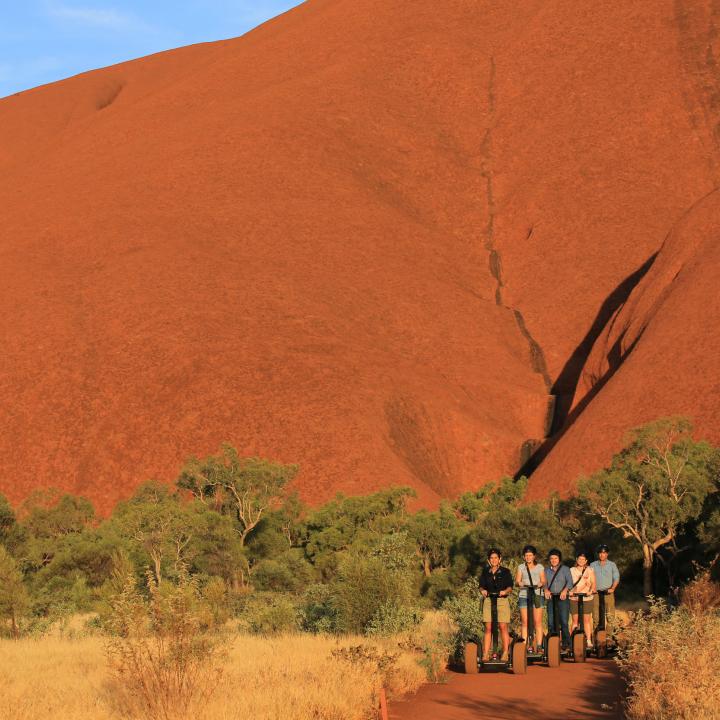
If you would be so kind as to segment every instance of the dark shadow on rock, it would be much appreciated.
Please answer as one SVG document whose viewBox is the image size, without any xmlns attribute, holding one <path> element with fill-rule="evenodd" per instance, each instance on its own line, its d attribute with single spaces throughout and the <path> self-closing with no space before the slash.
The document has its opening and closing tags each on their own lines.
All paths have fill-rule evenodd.
<svg viewBox="0 0 720 720">
<path fill-rule="evenodd" d="M 627 277 L 610 293 L 602 304 L 589 330 L 570 356 L 550 391 L 555 398 L 555 410 L 549 437 L 539 445 L 530 458 L 523 464 L 516 477 L 531 475 L 573 424 L 592 400 L 608 382 L 635 347 L 642 333 L 626 351 L 622 352 L 622 335 L 608 352 L 609 370 L 599 379 L 578 405 L 570 411 L 584 365 L 596 341 L 614 315 L 627 300 L 634 289 L 651 268 L 658 253 L 654 253 L 640 267 Z"/>
<path fill-rule="evenodd" d="M 582 370 L 594 344 L 615 313 L 628 299 L 632 291 L 647 273 L 652 266 L 657 255 L 655 252 L 642 265 L 626 278 L 610 293 L 602 304 L 589 330 L 568 359 L 553 385 L 550 393 L 558 397 L 551 431 L 552 435 L 564 427 L 569 418 L 570 408 L 580 377 Z"/>
</svg>

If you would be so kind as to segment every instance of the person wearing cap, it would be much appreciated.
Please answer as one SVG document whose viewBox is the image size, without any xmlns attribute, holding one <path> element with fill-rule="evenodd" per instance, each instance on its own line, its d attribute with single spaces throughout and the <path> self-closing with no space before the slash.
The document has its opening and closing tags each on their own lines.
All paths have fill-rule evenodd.
<svg viewBox="0 0 720 720">
<path fill-rule="evenodd" d="M 616 564 L 612 561 L 608 559 L 609 549 L 606 544 L 600 544 L 597 549 L 598 560 L 591 563 L 590 568 L 595 572 L 597 591 L 606 591 L 605 602 L 606 617 L 610 618 L 614 616 L 615 606 L 615 598 L 614 594 L 620 582 L 620 575 Z M 599 597 L 596 596 L 593 602 L 593 618 L 596 626 L 599 622 L 600 616 Z"/>
<path fill-rule="evenodd" d="M 537 550 L 533 545 L 526 545 L 523 550 L 523 563 L 518 566 L 515 582 L 520 588 L 518 600 L 522 624 L 522 635 L 528 644 L 528 652 L 532 653 L 536 648 L 541 649 L 543 640 L 543 610 L 545 598 L 543 590 L 546 584 L 546 580 L 543 566 L 536 562 Z M 528 614 L 530 607 L 529 588 L 534 587 L 532 613 L 533 611 L 534 638 L 528 638 Z"/>
<path fill-rule="evenodd" d="M 548 561 L 549 565 L 545 567 L 545 575 L 546 579 L 545 596 L 548 602 L 548 628 L 552 629 L 554 625 L 554 606 L 551 600 L 553 595 L 559 595 L 557 602 L 559 616 L 558 620 L 561 630 L 561 639 L 563 651 L 569 649 L 570 645 L 569 618 L 570 607 L 568 594 L 573 584 L 572 575 L 569 568 L 562 564 L 562 553 L 558 548 L 552 548 L 548 554 Z"/>
<path fill-rule="evenodd" d="M 508 597 L 512 593 L 513 585 L 512 575 L 509 569 L 501 565 L 502 556 L 500 550 L 492 547 L 488 552 L 487 557 L 488 563 L 484 568 L 479 579 L 481 593 L 486 599 L 483 603 L 483 621 L 485 625 L 485 630 L 483 648 L 483 661 L 489 660 L 492 640 L 492 603 L 487 599 L 489 594 L 497 594 L 497 608 L 498 622 L 503 648 L 501 660 L 507 662 L 510 640 L 508 625 L 511 619 L 511 611 Z"/>
</svg>

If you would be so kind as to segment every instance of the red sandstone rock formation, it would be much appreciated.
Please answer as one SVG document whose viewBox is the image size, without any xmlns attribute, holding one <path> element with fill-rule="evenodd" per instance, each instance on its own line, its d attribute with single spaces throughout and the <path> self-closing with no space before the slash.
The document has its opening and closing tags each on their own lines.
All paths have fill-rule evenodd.
<svg viewBox="0 0 720 720">
<path fill-rule="evenodd" d="M 308 500 L 411 483 L 425 505 L 519 469 L 531 445 L 547 436 L 549 395 L 559 395 L 556 431 L 587 389 L 578 379 L 604 375 L 604 347 L 616 338 L 607 321 L 644 327 L 646 306 L 635 299 L 619 311 L 637 281 L 655 282 L 666 247 L 648 273 L 649 261 L 685 210 L 717 185 L 716 105 L 710 2 L 608 3 L 449 1 L 312 0 L 238 40 L 188 47 L 83 75 L 0 100 L 0 250 L 3 266 L 0 374 L 0 490 L 16 501 L 34 488 L 52 485 L 89 496 L 105 510 L 148 476 L 171 480 L 187 455 L 212 453 L 226 439 L 243 451 L 301 463 L 298 486 Z M 712 405 L 718 388 L 696 345 L 674 367 L 677 383 L 668 385 L 657 355 L 676 327 L 655 317 L 621 368 L 587 406 L 533 477 L 534 492 L 571 487 L 581 456 L 602 463 L 629 425 L 662 413 L 689 411 L 705 433 L 715 417 L 676 391 L 691 374 Z M 676 301 L 707 325 L 717 318 L 717 308 L 687 290 Z M 645 383 L 643 412 L 631 411 L 626 391 L 607 392 L 638 377 Z"/>
</svg>

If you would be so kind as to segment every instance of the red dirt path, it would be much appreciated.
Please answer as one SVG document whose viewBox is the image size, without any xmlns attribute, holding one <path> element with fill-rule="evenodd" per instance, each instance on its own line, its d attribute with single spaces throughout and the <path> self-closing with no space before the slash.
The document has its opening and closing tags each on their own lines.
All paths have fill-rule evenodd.
<svg viewBox="0 0 720 720">
<path fill-rule="evenodd" d="M 568 718 L 573 720 L 622 719 L 621 701 L 624 685 L 614 662 L 590 660 L 583 665 L 564 663 L 556 670 L 538 666 L 530 667 L 525 678 L 506 673 L 470 675 L 451 673 L 448 684 L 423 686 L 417 695 L 405 701 L 391 702 L 389 708 L 389 720 L 558 720 Z"/>
</svg>

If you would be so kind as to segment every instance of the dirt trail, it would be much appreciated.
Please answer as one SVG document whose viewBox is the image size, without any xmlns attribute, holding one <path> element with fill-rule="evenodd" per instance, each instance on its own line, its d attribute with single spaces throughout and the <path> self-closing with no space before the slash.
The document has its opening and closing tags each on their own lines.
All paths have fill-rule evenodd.
<svg viewBox="0 0 720 720">
<path fill-rule="evenodd" d="M 409 700 L 390 703 L 389 720 L 482 720 L 486 718 L 496 720 L 534 719 L 539 720 L 613 718 L 622 719 L 621 700 L 624 685 L 615 663 L 611 661 L 590 660 L 584 665 L 565 663 L 554 669 L 538 666 L 531 667 L 524 678 L 507 673 L 469 675 L 451 672 L 448 684 L 425 686 Z"/>
</svg>

